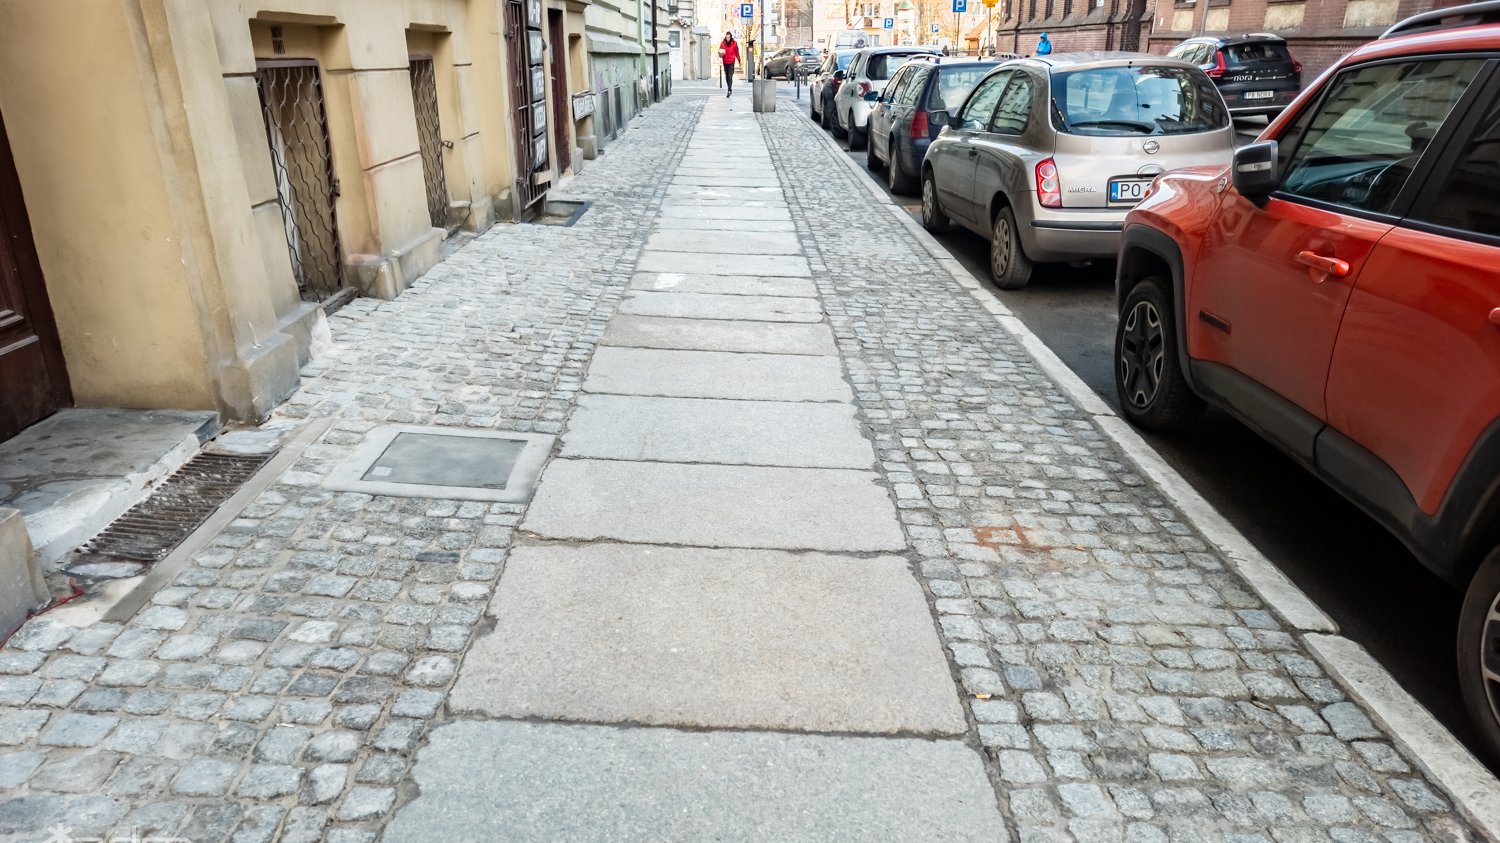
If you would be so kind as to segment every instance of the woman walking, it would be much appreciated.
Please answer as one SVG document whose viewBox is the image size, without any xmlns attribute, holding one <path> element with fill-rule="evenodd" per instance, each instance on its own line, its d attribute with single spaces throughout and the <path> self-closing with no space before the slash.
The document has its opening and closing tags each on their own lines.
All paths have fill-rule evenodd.
<svg viewBox="0 0 1500 843">
<path fill-rule="evenodd" d="M 718 52 L 723 64 L 724 81 L 728 90 L 725 97 L 731 96 L 735 69 L 739 56 L 739 48 L 732 31 L 726 33 L 719 46 Z"/>
</svg>

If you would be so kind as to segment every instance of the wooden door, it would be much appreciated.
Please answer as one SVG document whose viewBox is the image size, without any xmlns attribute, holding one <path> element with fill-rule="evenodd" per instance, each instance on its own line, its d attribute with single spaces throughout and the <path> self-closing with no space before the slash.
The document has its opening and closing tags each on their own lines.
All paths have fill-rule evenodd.
<svg viewBox="0 0 1500 843">
<path fill-rule="evenodd" d="M 567 170 L 571 163 L 572 145 L 569 128 L 572 124 L 571 101 L 567 79 L 568 44 L 565 33 L 563 11 L 549 9 L 550 67 L 554 107 L 553 114 L 557 167 L 558 174 Z"/>
<path fill-rule="evenodd" d="M 20 185 L 3 122 L 0 117 L 0 441 L 71 403 L 65 368 L 53 318 L 37 257 Z"/>
</svg>

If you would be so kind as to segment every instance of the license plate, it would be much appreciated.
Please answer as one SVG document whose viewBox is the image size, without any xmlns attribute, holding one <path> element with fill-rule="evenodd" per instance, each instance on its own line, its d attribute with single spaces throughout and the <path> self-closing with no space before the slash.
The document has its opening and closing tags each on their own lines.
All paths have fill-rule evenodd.
<svg viewBox="0 0 1500 843">
<path fill-rule="evenodd" d="M 1109 181 L 1109 201 L 1114 202 L 1135 203 L 1144 198 L 1146 190 L 1152 179 L 1119 179 Z"/>
<path fill-rule="evenodd" d="M 1248 92 L 1244 94 L 1244 99 L 1271 99 L 1275 93 L 1271 91 L 1256 91 L 1254 92 Z"/>
</svg>

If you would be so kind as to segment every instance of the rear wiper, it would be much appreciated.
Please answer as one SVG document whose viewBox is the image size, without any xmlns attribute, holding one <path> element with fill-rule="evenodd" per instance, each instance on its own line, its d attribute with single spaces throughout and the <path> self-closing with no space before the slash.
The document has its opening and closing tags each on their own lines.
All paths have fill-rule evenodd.
<svg viewBox="0 0 1500 843">
<path fill-rule="evenodd" d="M 1072 124 L 1073 128 L 1115 126 L 1119 126 L 1137 130 L 1144 134 L 1150 134 L 1156 129 L 1154 125 L 1140 122 L 1123 120 L 1096 120 L 1080 122 Z"/>
</svg>

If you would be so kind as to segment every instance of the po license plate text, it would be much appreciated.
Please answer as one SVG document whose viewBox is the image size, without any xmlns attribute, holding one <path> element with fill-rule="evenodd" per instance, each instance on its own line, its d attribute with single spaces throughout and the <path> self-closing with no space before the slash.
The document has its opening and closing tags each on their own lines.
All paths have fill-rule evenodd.
<svg viewBox="0 0 1500 843">
<path fill-rule="evenodd" d="M 1135 203 L 1144 198 L 1146 189 L 1150 183 L 1151 179 L 1126 179 L 1109 181 L 1109 201 L 1114 202 L 1124 202 Z"/>
</svg>

